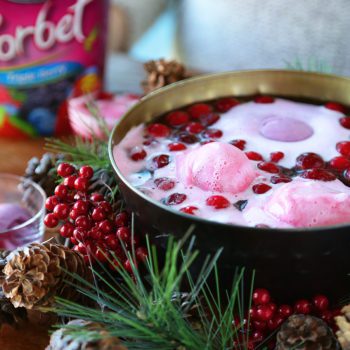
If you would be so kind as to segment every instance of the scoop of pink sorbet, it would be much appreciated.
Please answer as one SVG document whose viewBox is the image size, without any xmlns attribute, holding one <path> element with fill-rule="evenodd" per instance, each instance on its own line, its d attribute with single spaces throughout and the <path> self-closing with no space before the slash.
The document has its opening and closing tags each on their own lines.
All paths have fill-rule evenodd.
<svg viewBox="0 0 350 350">
<path fill-rule="evenodd" d="M 275 190 L 272 196 L 265 206 L 265 210 L 281 221 L 296 227 L 311 227 L 322 226 L 346 223 L 350 223 L 350 190 L 338 180 L 330 182 L 315 181 L 311 180 L 307 181 L 296 180 L 286 184 Z"/>
<path fill-rule="evenodd" d="M 176 157 L 176 169 L 179 180 L 188 186 L 193 185 L 202 189 L 207 190 L 221 192 L 228 192 L 233 194 L 241 192 L 247 189 L 256 176 L 256 172 L 253 165 L 253 162 L 248 159 L 244 152 L 229 144 L 218 142 L 213 142 L 202 146 L 194 150 L 190 150 Z"/>
</svg>

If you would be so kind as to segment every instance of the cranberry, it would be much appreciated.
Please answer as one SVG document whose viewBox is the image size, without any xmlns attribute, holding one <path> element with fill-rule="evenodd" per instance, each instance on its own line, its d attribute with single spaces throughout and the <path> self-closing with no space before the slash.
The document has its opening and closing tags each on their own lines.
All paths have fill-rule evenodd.
<svg viewBox="0 0 350 350">
<path fill-rule="evenodd" d="M 130 152 L 130 158 L 135 161 L 139 161 L 145 159 L 145 158 L 147 155 L 146 151 L 141 147 L 135 146 Z"/>
<path fill-rule="evenodd" d="M 104 210 L 101 208 L 95 208 L 92 213 L 91 216 L 94 221 L 97 222 L 104 220 L 106 218 L 106 214 Z"/>
<path fill-rule="evenodd" d="M 196 135 L 187 133 L 188 132 L 183 132 L 179 134 L 178 133 L 177 138 L 178 140 L 187 144 L 193 144 L 198 142 L 199 140 Z"/>
<path fill-rule="evenodd" d="M 265 289 L 260 288 L 254 290 L 252 298 L 254 304 L 257 305 L 263 304 L 267 304 L 270 302 L 271 298 L 270 293 Z"/>
<path fill-rule="evenodd" d="M 68 204 L 60 203 L 55 206 L 54 211 L 53 211 L 56 217 L 61 220 L 64 220 L 69 216 L 70 208 Z"/>
<path fill-rule="evenodd" d="M 320 313 L 320 318 L 329 325 L 333 323 L 334 321 L 334 317 L 332 311 L 328 310 L 325 310 Z"/>
<path fill-rule="evenodd" d="M 257 194 L 263 194 L 267 192 L 271 189 L 271 186 L 268 185 L 264 183 L 260 183 L 255 185 L 252 187 L 253 192 Z"/>
<path fill-rule="evenodd" d="M 157 188 L 163 191 L 168 191 L 174 188 L 175 186 L 175 181 L 172 180 L 168 178 L 164 177 L 160 178 L 158 178 L 154 180 L 155 185 L 156 183 Z"/>
<path fill-rule="evenodd" d="M 45 202 L 45 208 L 49 211 L 53 211 L 56 205 L 59 204 L 59 200 L 57 196 L 51 196 L 47 198 Z"/>
<path fill-rule="evenodd" d="M 70 212 L 69 216 L 72 220 L 76 220 L 80 215 L 75 209 L 72 209 Z"/>
<path fill-rule="evenodd" d="M 303 299 L 296 302 L 294 308 L 295 313 L 302 314 L 308 314 L 311 312 L 312 306 L 310 302 L 307 300 Z"/>
<path fill-rule="evenodd" d="M 317 154 L 313 153 L 304 153 L 300 155 L 299 155 L 296 160 L 296 164 L 297 168 L 305 170 L 305 169 L 322 168 L 326 165 L 325 164 L 322 158 L 322 157 Z"/>
<path fill-rule="evenodd" d="M 275 174 L 280 172 L 280 168 L 275 164 L 271 162 L 261 162 L 257 164 L 259 169 L 269 173 L 273 173 Z"/>
<path fill-rule="evenodd" d="M 220 112 L 222 113 L 226 112 L 232 108 L 239 104 L 239 101 L 234 98 L 230 97 L 226 97 L 228 98 L 222 98 L 217 101 L 215 105 L 216 109 Z"/>
<path fill-rule="evenodd" d="M 78 177 L 75 181 L 74 183 L 75 189 L 79 191 L 86 192 L 88 190 L 89 184 L 89 179 L 80 177 Z"/>
<path fill-rule="evenodd" d="M 59 221 L 55 214 L 51 213 L 45 216 L 44 221 L 45 226 L 47 226 L 49 228 L 54 228 L 58 225 Z"/>
<path fill-rule="evenodd" d="M 192 134 L 198 134 L 203 131 L 204 128 L 203 125 L 197 122 L 190 122 L 186 127 L 186 131 Z"/>
<path fill-rule="evenodd" d="M 98 193 L 94 193 L 90 195 L 90 199 L 91 201 L 97 203 L 95 202 L 99 202 L 103 200 L 104 200 L 104 196 L 102 194 Z"/>
<path fill-rule="evenodd" d="M 78 245 L 73 248 L 75 249 L 80 253 L 84 255 L 87 254 L 87 250 L 85 244 L 84 245 L 81 241 L 79 244 L 78 242 Z"/>
<path fill-rule="evenodd" d="M 70 164 L 66 163 L 60 163 L 57 169 L 57 174 L 62 177 L 67 177 L 71 175 L 75 172 L 75 168 Z"/>
<path fill-rule="evenodd" d="M 341 117 L 339 121 L 342 126 L 347 129 L 350 129 L 350 117 L 343 117 L 342 119 Z"/>
<path fill-rule="evenodd" d="M 332 181 L 336 179 L 336 176 L 332 173 L 323 169 L 311 169 L 304 171 L 300 176 L 303 178 L 316 180 L 325 181 Z"/>
<path fill-rule="evenodd" d="M 166 137 L 170 134 L 170 130 L 166 125 L 158 123 L 153 123 L 155 124 L 150 124 L 147 128 L 147 130 L 148 134 L 154 137 Z"/>
<path fill-rule="evenodd" d="M 177 205 L 183 203 L 187 198 L 188 197 L 184 194 L 178 193 L 174 193 L 165 199 L 165 204 L 170 206 L 171 205 Z"/>
<path fill-rule="evenodd" d="M 256 343 L 261 343 L 264 339 L 264 335 L 261 331 L 257 330 L 251 333 L 251 340 Z"/>
<path fill-rule="evenodd" d="M 237 139 L 238 140 L 233 140 L 229 142 L 229 143 L 238 148 L 241 150 L 244 150 L 245 148 L 246 142 L 245 140 Z"/>
<path fill-rule="evenodd" d="M 142 262 L 146 261 L 147 257 L 148 257 L 148 253 L 146 248 L 142 247 L 140 247 L 136 249 L 136 256 L 138 261 Z"/>
<path fill-rule="evenodd" d="M 92 167 L 88 166 L 82 166 L 79 171 L 79 176 L 83 178 L 90 179 L 93 177 L 94 172 Z"/>
<path fill-rule="evenodd" d="M 217 114 L 213 113 L 206 115 L 200 117 L 200 121 L 205 127 L 210 126 L 216 123 L 220 118 L 221 117 Z"/>
<path fill-rule="evenodd" d="M 186 206 L 188 207 L 181 208 L 180 211 L 187 214 L 194 215 L 195 215 L 195 211 L 199 210 L 198 209 L 197 207 L 193 206 Z"/>
<path fill-rule="evenodd" d="M 77 213 L 81 215 L 85 215 L 88 212 L 89 208 L 89 203 L 87 201 L 81 200 L 79 200 L 75 202 L 73 206 L 73 209 L 75 209 Z"/>
<path fill-rule="evenodd" d="M 74 229 L 74 225 L 69 222 L 66 222 L 60 229 L 60 235 L 65 238 L 70 238 L 73 234 Z"/>
<path fill-rule="evenodd" d="M 270 155 L 270 160 L 273 162 L 277 163 L 284 158 L 284 153 L 279 151 L 277 152 L 272 152 Z"/>
<path fill-rule="evenodd" d="M 121 241 L 126 242 L 130 240 L 131 236 L 131 232 L 129 228 L 124 226 L 117 229 L 116 234 L 116 235 Z"/>
<path fill-rule="evenodd" d="M 263 305 L 259 305 L 256 310 L 256 316 L 257 320 L 262 321 L 267 321 L 271 320 L 274 314 L 274 312 L 268 305 L 264 304 Z"/>
<path fill-rule="evenodd" d="M 323 295 L 316 295 L 313 299 L 313 304 L 318 311 L 323 311 L 327 310 L 329 305 L 329 301 L 327 297 Z"/>
<path fill-rule="evenodd" d="M 343 171 L 346 169 L 350 167 L 350 160 L 347 158 L 343 156 L 337 156 L 330 160 L 329 164 L 331 168 L 332 168 L 338 171 Z"/>
<path fill-rule="evenodd" d="M 192 118 L 197 119 L 198 119 L 202 116 L 204 116 L 209 114 L 212 112 L 212 108 L 210 105 L 203 103 L 197 103 L 188 108 L 188 111 Z"/>
<path fill-rule="evenodd" d="M 108 257 L 107 252 L 106 253 L 103 249 L 99 248 L 98 248 L 95 253 L 95 257 L 99 262 L 104 263 L 108 261 Z"/>
<path fill-rule="evenodd" d="M 87 231 L 85 229 L 81 228 L 75 228 L 73 232 L 73 237 L 75 238 L 77 242 L 80 242 L 84 240 L 87 234 Z"/>
<path fill-rule="evenodd" d="M 91 222 L 88 216 L 82 215 L 75 220 L 75 225 L 78 229 L 79 228 L 86 230 L 90 229 L 91 225 Z"/>
<path fill-rule="evenodd" d="M 115 235 L 111 234 L 104 236 L 104 239 L 106 243 L 109 248 L 114 250 L 115 249 L 119 246 L 119 242 Z"/>
<path fill-rule="evenodd" d="M 272 176 L 270 180 L 271 182 L 271 183 L 275 184 L 284 183 L 288 183 L 292 181 L 292 178 L 291 178 L 287 176 L 282 175 L 280 176 Z"/>
<path fill-rule="evenodd" d="M 222 209 L 227 208 L 231 205 L 230 204 L 229 200 L 224 197 L 220 195 L 214 195 L 208 198 L 207 197 L 206 203 L 207 205 L 215 208 L 216 209 Z"/>
<path fill-rule="evenodd" d="M 223 132 L 222 131 L 218 129 L 215 129 L 211 128 L 213 129 L 208 129 L 203 132 L 202 135 L 207 138 L 215 138 L 213 139 L 221 138 L 223 136 Z"/>
<path fill-rule="evenodd" d="M 350 141 L 341 141 L 343 142 L 338 142 L 336 146 L 337 151 L 342 155 L 348 157 L 350 157 Z"/>
<path fill-rule="evenodd" d="M 268 320 L 267 324 L 269 329 L 270 330 L 272 331 L 276 329 L 284 322 L 285 318 L 280 315 L 278 315 L 273 318 L 269 320 Z"/>
<path fill-rule="evenodd" d="M 77 178 L 77 176 L 75 175 L 71 175 L 67 177 L 66 177 L 63 182 L 64 185 L 71 189 L 72 189 L 76 188 L 74 187 L 74 183 Z"/>
<path fill-rule="evenodd" d="M 152 162 L 156 169 L 157 168 L 162 168 L 168 165 L 170 161 L 170 159 L 168 155 L 163 154 L 158 156 L 157 156 L 152 159 Z M 151 168 L 153 168 L 152 165 Z"/>
<path fill-rule="evenodd" d="M 107 234 L 111 232 L 112 232 L 113 228 L 114 228 L 112 224 L 109 220 L 103 220 L 103 221 L 99 223 L 98 227 L 103 233 Z"/>
<path fill-rule="evenodd" d="M 91 238 L 95 241 L 97 241 L 101 239 L 102 239 L 103 235 L 102 231 L 97 228 L 92 228 L 94 229 L 90 230 L 89 234 Z"/>
<path fill-rule="evenodd" d="M 284 305 L 280 305 L 280 307 L 278 309 L 278 313 L 285 318 L 286 318 L 292 315 L 293 311 L 292 307 L 289 305 L 288 305 L 282 304 Z"/>
<path fill-rule="evenodd" d="M 54 190 L 55 195 L 61 199 L 63 199 L 67 196 L 68 192 L 68 187 L 64 185 L 60 184 L 61 185 L 56 186 L 55 191 Z"/>
<path fill-rule="evenodd" d="M 131 262 L 128 258 L 124 263 L 123 265 L 125 270 L 130 273 L 133 273 L 133 271 L 137 266 L 136 267 L 136 262 Z"/>
<path fill-rule="evenodd" d="M 186 124 L 189 120 L 189 114 L 183 111 L 172 111 L 174 112 L 170 112 L 166 117 L 167 122 L 173 127 L 175 127 L 180 126 Z"/>
<path fill-rule="evenodd" d="M 267 328 L 267 322 L 265 321 L 261 321 L 255 320 L 251 323 L 253 324 L 253 328 L 256 330 L 258 330 L 264 332 Z"/>
<path fill-rule="evenodd" d="M 248 158 L 249 159 L 255 161 L 262 161 L 263 159 L 262 155 L 258 153 L 253 151 L 250 151 L 245 153 Z"/>
<path fill-rule="evenodd" d="M 112 212 L 112 208 L 111 204 L 107 201 L 100 201 L 102 202 L 98 203 L 98 207 L 102 209 L 103 209 L 104 212 L 108 214 Z"/>
<path fill-rule="evenodd" d="M 325 107 L 328 109 L 342 113 L 346 113 L 346 110 L 344 106 L 338 103 L 334 102 L 329 102 L 325 104 Z"/>
<path fill-rule="evenodd" d="M 255 103 L 268 104 L 272 103 L 276 100 L 273 97 L 269 96 L 258 96 L 256 97 L 255 97 L 254 101 Z"/>
<path fill-rule="evenodd" d="M 186 149 L 187 147 L 183 143 L 173 142 L 175 143 L 170 143 L 168 146 L 169 151 L 181 151 Z"/>
<path fill-rule="evenodd" d="M 118 214 L 117 214 L 114 222 L 117 227 L 127 226 L 128 225 L 129 217 L 127 213 L 126 212 L 122 212 Z"/>
</svg>

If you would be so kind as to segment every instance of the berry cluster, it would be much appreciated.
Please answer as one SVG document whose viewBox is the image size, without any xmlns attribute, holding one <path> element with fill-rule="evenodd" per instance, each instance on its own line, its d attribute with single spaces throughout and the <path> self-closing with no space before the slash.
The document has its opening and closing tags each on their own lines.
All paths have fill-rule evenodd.
<svg viewBox="0 0 350 350">
<path fill-rule="evenodd" d="M 94 174 L 93 169 L 89 166 L 83 166 L 77 171 L 73 165 L 65 163 L 61 163 L 57 169 L 57 173 L 64 181 L 55 188 L 54 195 L 48 198 L 46 202 L 46 208 L 49 213 L 45 217 L 44 222 L 47 227 L 52 228 L 57 227 L 61 222 L 60 232 L 61 236 L 69 239 L 74 246 L 74 249 L 84 255 L 87 262 L 93 258 L 103 263 L 114 260 L 112 255 L 115 255 L 128 271 L 132 272 L 132 264 L 127 258 L 123 248 L 123 244 L 126 249 L 130 249 L 134 244 L 137 261 L 144 261 L 148 253 L 144 247 L 139 246 L 139 238 L 131 234 L 129 214 L 125 211 L 115 214 L 111 204 L 102 194 L 96 193 L 89 194 L 88 190 L 90 185 L 90 181 Z M 117 263 L 114 261 L 111 267 Z"/>
<path fill-rule="evenodd" d="M 253 349 L 277 329 L 278 329 L 287 318 L 293 314 L 310 314 L 320 318 L 325 321 L 328 325 L 334 329 L 335 327 L 334 317 L 340 314 L 340 310 L 338 309 L 331 310 L 329 307 L 329 301 L 327 297 L 323 295 L 316 295 L 311 301 L 304 299 L 298 300 L 293 306 L 286 304 L 278 305 L 274 303 L 268 290 L 264 289 L 256 289 L 253 294 L 253 304 L 246 318 L 242 321 L 240 318 L 236 317 L 234 321 L 235 326 L 240 329 L 243 336 L 249 328 L 249 341 L 248 348 Z M 275 344 L 270 344 L 273 349 Z"/>
</svg>

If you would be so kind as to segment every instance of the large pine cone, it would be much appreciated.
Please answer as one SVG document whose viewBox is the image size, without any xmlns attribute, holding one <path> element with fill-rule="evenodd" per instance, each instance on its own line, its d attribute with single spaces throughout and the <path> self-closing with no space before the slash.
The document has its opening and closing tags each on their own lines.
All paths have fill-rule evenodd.
<svg viewBox="0 0 350 350">
<path fill-rule="evenodd" d="M 123 346 L 118 338 L 114 337 L 108 335 L 108 333 L 101 324 L 97 323 L 90 322 L 77 319 L 79 320 L 74 320 L 68 323 L 69 326 L 80 326 L 80 327 L 90 331 L 98 332 L 101 338 L 100 340 L 96 341 L 90 341 L 83 336 L 82 337 L 73 339 L 72 336 L 65 333 L 66 329 L 64 327 L 54 332 L 51 336 L 50 343 L 46 350 L 67 350 L 65 349 L 74 350 L 127 350 L 127 348 Z"/>
<path fill-rule="evenodd" d="M 9 257 L 9 259 L 3 270 L 4 273 L 2 286 L 5 295 L 12 303 L 16 307 L 23 307 L 30 309 L 54 305 L 54 298 L 58 296 L 73 301 L 79 299 L 80 295 L 76 288 L 69 285 L 66 281 L 71 281 L 75 278 L 66 273 L 67 270 L 72 274 L 76 274 L 83 278 L 91 280 L 91 273 L 84 261 L 82 255 L 62 245 L 47 242 L 43 244 L 33 243 L 12 253 Z M 73 283 L 78 284 L 75 280 Z"/>
<path fill-rule="evenodd" d="M 336 323 L 339 329 L 336 334 L 339 342 L 343 350 L 350 350 L 350 305 L 347 305 L 341 310 L 343 315 L 339 316 L 335 317 Z"/>
<path fill-rule="evenodd" d="M 339 349 L 339 345 L 334 336 L 331 330 L 324 321 L 315 317 L 307 315 L 291 315 L 288 319 L 282 326 L 277 335 L 277 341 L 276 350 L 288 350 L 292 349 L 301 350 L 335 350 Z"/>
</svg>

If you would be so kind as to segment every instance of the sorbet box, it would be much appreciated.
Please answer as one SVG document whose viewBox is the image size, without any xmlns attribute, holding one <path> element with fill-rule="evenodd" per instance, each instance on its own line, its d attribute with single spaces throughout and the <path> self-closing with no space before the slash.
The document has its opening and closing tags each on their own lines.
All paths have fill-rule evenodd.
<svg viewBox="0 0 350 350">
<path fill-rule="evenodd" d="M 17 137 L 64 134 L 68 128 L 66 108 L 66 101 L 67 97 L 79 95 L 100 89 L 104 67 L 108 0 L 30 0 L 24 1 L 0 0 L 0 136 Z"/>
</svg>

